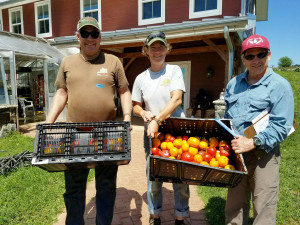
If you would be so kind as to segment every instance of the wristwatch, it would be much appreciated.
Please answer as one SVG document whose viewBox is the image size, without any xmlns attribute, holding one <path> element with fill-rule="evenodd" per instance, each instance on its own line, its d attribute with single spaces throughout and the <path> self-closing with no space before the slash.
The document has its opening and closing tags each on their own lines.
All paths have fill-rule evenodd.
<svg viewBox="0 0 300 225">
<path fill-rule="evenodd" d="M 162 123 L 160 120 L 155 117 L 153 117 L 153 120 L 157 122 L 157 123 L 159 127 Z"/>
<path fill-rule="evenodd" d="M 257 137 L 253 137 L 253 142 L 256 147 L 255 149 L 260 149 L 260 148 L 262 144 L 261 140 Z"/>
</svg>

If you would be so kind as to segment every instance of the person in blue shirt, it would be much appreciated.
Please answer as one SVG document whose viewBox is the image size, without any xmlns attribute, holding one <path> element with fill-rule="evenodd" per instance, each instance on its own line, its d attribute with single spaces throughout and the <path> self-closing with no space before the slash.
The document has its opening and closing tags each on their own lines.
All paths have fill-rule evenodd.
<svg viewBox="0 0 300 225">
<path fill-rule="evenodd" d="M 226 104 L 225 118 L 231 119 L 234 131 L 238 134 L 236 139 L 231 142 L 232 148 L 237 154 L 242 153 L 244 158 L 248 173 L 236 187 L 228 189 L 227 199 L 225 209 L 226 224 L 248 224 L 250 201 L 252 196 L 254 220 L 253 224 L 276 224 L 276 215 L 279 186 L 280 144 L 288 135 L 293 125 L 294 111 L 294 101 L 292 88 L 288 81 L 273 71 L 268 65 L 271 55 L 270 46 L 267 38 L 259 35 L 252 35 L 243 41 L 242 46 L 242 62 L 246 66 L 247 71 L 231 79 L 225 90 L 225 106 Z M 269 111 L 269 119 L 267 127 L 252 138 L 248 138 L 244 136 L 245 129 L 252 125 L 252 120 L 265 110 Z"/>
</svg>

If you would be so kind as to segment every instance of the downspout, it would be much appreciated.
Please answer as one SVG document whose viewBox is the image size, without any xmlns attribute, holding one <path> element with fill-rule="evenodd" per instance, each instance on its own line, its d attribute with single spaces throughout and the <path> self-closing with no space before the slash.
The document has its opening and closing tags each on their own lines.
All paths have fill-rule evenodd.
<svg viewBox="0 0 300 225">
<path fill-rule="evenodd" d="M 224 37 L 226 41 L 227 47 L 229 51 L 228 52 L 229 56 L 228 54 L 228 75 L 226 83 L 227 84 L 229 80 L 230 80 L 233 74 L 233 70 L 234 56 L 233 47 L 230 37 L 229 33 L 229 29 L 228 26 L 224 26 Z"/>
<path fill-rule="evenodd" d="M 240 16 L 245 16 L 246 0 L 241 0 L 241 9 Z"/>
</svg>

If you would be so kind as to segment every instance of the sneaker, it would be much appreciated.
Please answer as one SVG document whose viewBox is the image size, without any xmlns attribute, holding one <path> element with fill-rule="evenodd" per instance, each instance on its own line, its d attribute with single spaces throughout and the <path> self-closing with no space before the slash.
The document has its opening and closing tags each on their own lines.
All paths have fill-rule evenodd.
<svg viewBox="0 0 300 225">
<path fill-rule="evenodd" d="M 161 222 L 160 218 L 156 218 L 150 217 L 149 221 L 149 225 L 161 225 Z"/>
<path fill-rule="evenodd" d="M 184 220 L 177 220 L 176 218 L 175 223 L 175 225 L 185 225 L 185 224 Z"/>
</svg>

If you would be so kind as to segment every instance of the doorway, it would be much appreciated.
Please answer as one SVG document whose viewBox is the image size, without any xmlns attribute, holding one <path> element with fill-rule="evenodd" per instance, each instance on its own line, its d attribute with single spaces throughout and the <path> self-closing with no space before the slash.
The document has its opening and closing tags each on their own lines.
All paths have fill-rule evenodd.
<svg viewBox="0 0 300 225">
<path fill-rule="evenodd" d="M 187 110 L 190 106 L 190 88 L 191 70 L 191 61 L 178 61 L 176 62 L 167 62 L 168 64 L 177 65 L 181 68 L 183 74 L 186 91 L 184 94 L 183 99 L 182 107 L 185 114 L 187 115 Z"/>
</svg>

